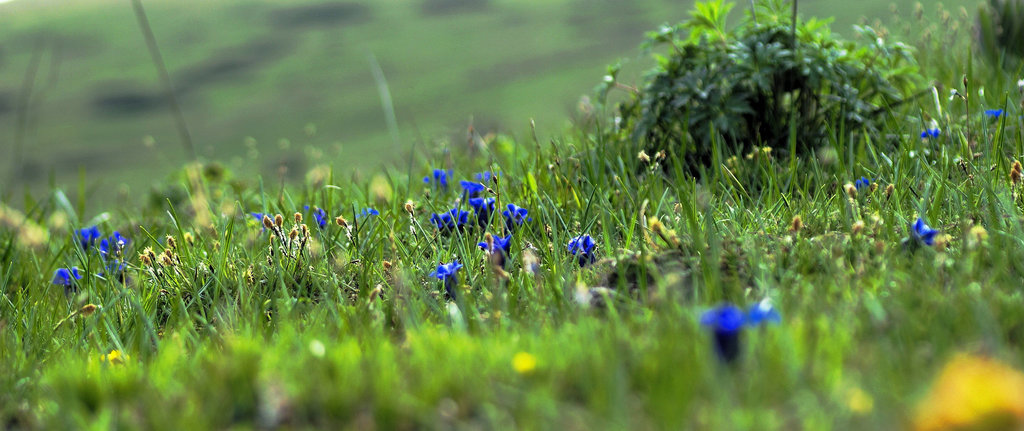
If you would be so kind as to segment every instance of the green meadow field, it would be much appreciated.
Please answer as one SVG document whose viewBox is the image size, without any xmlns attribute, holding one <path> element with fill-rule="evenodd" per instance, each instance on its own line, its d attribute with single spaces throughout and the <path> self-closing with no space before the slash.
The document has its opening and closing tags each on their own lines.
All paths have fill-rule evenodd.
<svg viewBox="0 0 1024 431">
<path fill-rule="evenodd" d="M 795 23 L 786 2 L 407 0 L 360 2 L 151 1 L 144 4 L 196 148 L 195 160 L 186 155 L 129 1 L 16 1 L 0 4 L 0 221 L 0 429 L 382 429 L 1021 430 L 1024 423 L 1024 53 L 975 40 L 995 27 L 978 24 L 978 4 L 803 1 Z M 1000 32 L 1024 21 L 1024 5 L 1019 16 L 1005 15 Z"/>
<path fill-rule="evenodd" d="M 414 142 L 465 141 L 469 124 L 482 134 L 501 132 L 525 136 L 533 119 L 542 138 L 560 134 L 576 115 L 580 97 L 589 96 L 610 63 L 625 59 L 625 80 L 635 80 L 651 63 L 637 49 L 646 32 L 687 17 L 693 2 L 660 0 L 620 1 L 568 0 L 521 1 L 397 0 L 381 2 L 278 2 L 226 0 L 146 1 L 146 9 L 200 157 L 221 162 L 243 174 L 277 176 L 281 165 L 287 166 L 290 179 L 300 178 L 315 162 L 329 162 L 340 171 L 369 170 L 407 157 Z M 0 142 L 13 153 L 0 168 L 5 180 L 1 192 L 10 195 L 51 183 L 74 184 L 83 176 L 98 187 L 126 189 L 137 195 L 173 171 L 184 157 L 179 136 L 130 3 L 92 0 L 66 2 L 22 0 L 0 5 Z M 865 22 L 901 23 L 888 1 L 849 2 L 839 9 L 834 1 L 804 1 L 800 11 L 807 16 L 835 17 L 834 31 L 853 38 L 852 25 Z M 400 133 L 399 143 L 391 137 L 372 69 L 371 54 L 380 65 L 389 88 Z M 945 7 L 959 20 L 959 8 L 969 2 L 945 2 Z M 904 18 L 912 16 L 914 6 L 908 3 L 896 8 Z M 924 1 L 921 6 L 934 15 L 940 2 Z"/>
</svg>

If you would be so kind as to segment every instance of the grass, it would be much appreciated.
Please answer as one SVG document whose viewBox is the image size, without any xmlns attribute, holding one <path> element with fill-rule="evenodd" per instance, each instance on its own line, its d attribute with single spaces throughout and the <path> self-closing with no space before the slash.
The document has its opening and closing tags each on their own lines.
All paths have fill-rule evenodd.
<svg viewBox="0 0 1024 431">
<path fill-rule="evenodd" d="M 63 187 L 3 205 L 0 221 L 0 423 L 9 428 L 48 429 L 89 428 L 163 429 L 285 428 L 888 429 L 907 427 L 943 364 L 961 351 L 990 356 L 1019 369 L 1024 365 L 1022 349 L 1024 259 L 1021 188 L 1008 180 L 1012 162 L 1024 155 L 1017 78 L 971 57 L 969 41 L 937 29 L 949 27 L 932 14 L 912 24 L 937 36 L 920 42 L 919 60 L 927 76 L 970 94 L 971 106 L 941 95 L 905 109 L 913 120 L 892 122 L 878 143 L 837 141 L 844 150 L 791 159 L 755 154 L 697 180 L 677 172 L 677 154 L 644 162 L 631 142 L 611 141 L 585 122 L 547 140 L 501 135 L 488 138 L 487 147 L 474 154 L 462 144 L 420 146 L 422 153 L 380 170 L 312 169 L 303 180 L 285 183 L 210 164 L 181 167 L 152 202 L 135 195 L 104 203 L 115 192 L 81 181 L 75 194 Z M 488 196 L 527 208 L 532 220 L 514 230 L 506 273 L 495 270 L 476 242 L 507 229 L 497 213 L 481 227 L 443 235 L 433 228 L 429 216 L 457 206 L 468 209 L 456 182 L 483 171 L 500 172 Z M 781 314 L 782 322 L 744 331 L 741 358 L 733 365 L 722 364 L 699 317 L 723 301 L 749 307 L 767 297 Z M 77 229 L 93 226 L 130 238 L 125 250 L 108 257 L 78 244 Z M 918 216 L 942 232 L 935 245 L 911 251 L 902 244 Z M 565 246 L 581 233 L 595 237 L 597 262 L 582 269 Z M 430 275 L 439 262 L 462 262 L 456 299 L 445 299 L 443 283 Z M 282 214 L 284 234 L 273 241 L 251 212 Z M 51 283 L 55 269 L 76 266 L 84 274 L 71 291 Z M 449 190 L 421 181 L 434 167 L 453 170 Z M 842 186 L 864 175 L 880 185 L 851 197 Z M 937 119 L 943 131 L 938 139 L 919 138 L 924 117 Z M 281 238 L 304 222 L 311 232 L 282 248 Z M 304 205 L 323 208 L 330 218 L 322 230 Z M 148 264 L 139 255 L 149 248 L 169 261 Z M 122 280 L 106 264 L 119 258 L 127 264 Z M 996 122 L 982 112 L 1003 105 L 1008 112 Z M 536 274 L 527 271 L 533 255 L 540 266 Z M 358 216 L 372 206 L 379 216 Z M 971 91 L 959 84 L 966 73 Z M 790 229 L 797 215 L 804 226 Z"/>
<path fill-rule="evenodd" d="M 320 158 L 346 170 L 373 169 L 392 159 L 386 155 L 406 150 L 392 145 L 367 56 L 371 51 L 380 62 L 391 89 L 404 141 L 462 141 L 471 116 L 477 130 L 527 133 L 531 117 L 543 139 L 562 132 L 581 95 L 589 94 L 608 64 L 621 57 L 633 59 L 623 76 L 627 81 L 649 66 L 635 54 L 645 31 L 687 17 L 689 2 L 649 0 L 628 3 L 563 1 L 493 1 L 490 7 L 463 13 L 424 15 L 420 1 L 371 2 L 366 13 L 325 25 L 274 25 L 274 15 L 320 2 L 309 1 L 288 3 L 231 0 L 218 2 L 146 2 L 150 20 L 176 86 L 200 156 L 252 175 L 276 176 L 282 163 L 295 180 L 309 167 L 304 152 L 321 151 Z M 0 165 L 0 194 L 11 196 L 22 191 L 43 192 L 51 175 L 57 184 L 72 185 L 84 174 L 92 185 L 141 193 L 173 172 L 183 158 L 172 118 L 159 96 L 158 81 L 129 4 L 91 0 L 56 9 L 34 0 L 0 5 L 7 19 L 0 31 L 0 43 L 5 47 L 0 65 L 0 107 L 0 127 L 12 131 L 4 141 L 13 146 L 24 79 L 35 55 L 40 55 L 39 72 L 31 91 L 24 158 Z M 889 21 L 888 2 L 872 1 L 846 5 L 834 28 L 851 36 L 850 26 L 865 18 Z M 140 96 L 145 105 L 109 111 L 95 107 L 98 98 L 118 96 Z M 820 16 L 836 15 L 827 2 L 803 2 L 803 13 Z M 938 2 L 925 1 L 930 11 Z"/>
</svg>

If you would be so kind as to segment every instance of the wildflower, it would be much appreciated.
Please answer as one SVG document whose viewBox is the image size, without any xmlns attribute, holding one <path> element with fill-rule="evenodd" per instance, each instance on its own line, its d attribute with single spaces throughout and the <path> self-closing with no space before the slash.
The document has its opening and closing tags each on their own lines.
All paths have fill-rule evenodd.
<svg viewBox="0 0 1024 431">
<path fill-rule="evenodd" d="M 492 178 L 496 179 L 498 176 L 498 174 L 494 174 L 490 171 L 487 171 L 475 174 L 474 173 L 474 178 L 482 183 L 486 183 L 492 180 Z"/>
<path fill-rule="evenodd" d="M 329 217 L 324 209 L 316 207 L 312 214 L 319 229 L 325 229 L 329 221 Z M 306 211 L 310 211 L 310 206 L 307 205 L 303 207 Z"/>
<path fill-rule="evenodd" d="M 492 214 L 494 210 L 495 200 L 494 198 L 472 198 L 468 200 L 469 205 L 473 208 L 476 215 L 478 225 L 485 228 L 489 223 Z"/>
<path fill-rule="evenodd" d="M 535 356 L 526 352 L 518 352 L 513 356 L 512 361 L 513 369 L 518 373 L 522 375 L 531 374 L 537 368 L 537 360 Z"/>
<path fill-rule="evenodd" d="M 469 212 L 454 208 L 447 212 L 438 214 L 433 214 L 430 221 L 436 225 L 437 229 L 443 233 L 447 233 L 456 230 L 461 230 L 468 221 Z"/>
<path fill-rule="evenodd" d="M 423 178 L 424 183 L 431 183 L 432 178 L 435 184 L 441 188 L 447 190 L 448 186 L 448 177 L 452 175 L 452 170 L 433 169 L 432 176 L 427 176 Z"/>
<path fill-rule="evenodd" d="M 464 266 L 456 260 L 454 260 L 447 264 L 439 264 L 435 271 L 430 274 L 433 277 L 443 281 L 447 296 L 454 299 L 456 296 L 456 289 L 458 285 L 457 271 Z"/>
<path fill-rule="evenodd" d="M 844 190 L 851 200 L 856 199 L 857 197 L 857 187 L 852 184 L 848 183 L 847 182 L 844 186 Z"/>
<path fill-rule="evenodd" d="M 930 246 L 934 244 L 935 237 L 938 232 L 939 231 L 931 228 L 919 217 L 911 226 L 910 233 L 910 237 L 915 244 L 922 244 Z"/>
<path fill-rule="evenodd" d="M 923 139 L 932 138 L 936 138 L 940 136 L 941 130 L 938 128 L 928 128 L 921 132 L 920 137 Z"/>
<path fill-rule="evenodd" d="M 68 287 L 75 285 L 75 280 L 79 280 L 83 278 L 76 266 L 71 268 L 60 268 L 55 271 L 53 281 L 52 279 L 52 284 Z"/>
<path fill-rule="evenodd" d="M 343 218 L 345 217 L 339 216 L 337 216 L 334 221 L 335 221 L 335 224 L 341 227 L 347 227 L 348 225 L 347 220 Z"/>
<path fill-rule="evenodd" d="M 85 228 L 78 230 L 79 239 L 81 246 L 84 250 L 88 250 L 92 246 L 94 245 L 96 241 L 102 236 L 97 226 L 93 226 L 89 228 Z"/>
<path fill-rule="evenodd" d="M 98 247 L 97 248 L 101 255 L 105 257 L 112 252 L 116 255 L 121 254 L 125 246 L 130 242 L 127 238 L 123 236 L 116 230 L 111 237 L 102 239 Z"/>
<path fill-rule="evenodd" d="M 888 184 L 886 188 L 885 189 L 885 195 L 887 199 L 889 199 L 893 193 L 896 187 L 892 184 Z"/>
<path fill-rule="evenodd" d="M 768 322 L 777 323 L 781 322 L 781 316 L 773 306 L 771 301 L 768 297 L 764 299 L 748 309 L 746 316 L 746 323 L 753 326 Z"/>
<path fill-rule="evenodd" d="M 870 188 L 871 184 L 871 181 L 865 177 L 861 177 L 861 178 L 855 181 L 854 183 L 855 189 L 859 191 L 860 190 L 866 188 Z"/>
<path fill-rule="evenodd" d="M 720 359 L 727 363 L 733 363 L 740 355 L 740 335 L 746 319 L 742 310 L 734 305 L 730 304 L 723 304 L 702 314 L 700 321 L 701 325 L 710 328 L 713 332 L 715 350 Z"/>
<path fill-rule="evenodd" d="M 997 119 L 1003 115 L 1005 110 L 1001 109 L 988 109 L 990 110 L 985 110 L 985 115 L 986 115 L 995 119 Z"/>
<path fill-rule="evenodd" d="M 471 198 L 477 197 L 487 189 L 485 185 L 481 183 L 470 181 L 460 181 L 460 185 L 464 190 L 465 193 Z"/>
<path fill-rule="evenodd" d="M 485 250 L 497 266 L 504 268 L 508 254 L 511 240 L 511 234 L 502 239 L 500 236 L 492 236 L 488 233 L 484 242 L 479 242 L 478 245 L 481 249 Z"/>
<path fill-rule="evenodd" d="M 1019 160 L 1015 160 L 1012 165 L 1011 170 L 1009 175 L 1012 186 L 1020 183 L 1022 178 L 1022 174 L 1024 174 L 1024 168 Z"/>
<path fill-rule="evenodd" d="M 359 217 L 378 216 L 380 214 L 378 210 L 371 208 L 364 208 L 360 214 Z"/>
<path fill-rule="evenodd" d="M 926 398 L 918 405 L 913 428 L 919 431 L 963 429 L 1020 429 L 1024 424 L 1024 374 L 1000 362 L 986 358 L 962 354 L 955 357 L 944 367 Z"/>
<path fill-rule="evenodd" d="M 638 154 L 637 159 L 643 163 L 648 163 L 650 162 L 650 158 L 648 154 L 645 151 L 641 150 Z"/>
<path fill-rule="evenodd" d="M 525 221 L 532 221 L 532 218 L 528 217 L 528 210 L 524 208 L 519 207 L 514 204 L 508 204 L 507 207 L 502 213 L 506 221 L 506 226 L 511 230 L 515 227 L 522 225 Z"/>
<path fill-rule="evenodd" d="M 596 257 L 593 252 L 594 248 L 596 244 L 590 235 L 585 234 L 573 238 L 568 242 L 567 247 L 568 251 L 576 257 L 580 267 L 583 267 L 596 261 Z"/>
<path fill-rule="evenodd" d="M 109 354 L 103 355 L 102 354 L 100 358 L 102 362 L 107 362 L 113 365 L 124 365 L 129 359 L 130 361 L 130 356 L 123 353 L 120 350 L 112 349 Z"/>
</svg>

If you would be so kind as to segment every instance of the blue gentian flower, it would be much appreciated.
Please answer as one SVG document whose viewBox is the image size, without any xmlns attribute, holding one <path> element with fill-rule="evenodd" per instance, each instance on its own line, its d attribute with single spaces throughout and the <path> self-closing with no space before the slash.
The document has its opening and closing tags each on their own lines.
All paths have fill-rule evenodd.
<svg viewBox="0 0 1024 431">
<path fill-rule="evenodd" d="M 494 211 L 495 202 L 495 198 L 472 198 L 468 200 L 469 205 L 473 208 L 477 218 L 477 222 L 480 227 L 486 227 L 489 223 L 491 216 Z"/>
<path fill-rule="evenodd" d="M 97 248 L 101 255 L 105 257 L 112 253 L 116 255 L 119 254 L 130 241 L 125 237 L 121 235 L 118 231 L 115 231 L 111 237 L 102 239 Z"/>
<path fill-rule="evenodd" d="M 580 267 L 583 267 L 596 261 L 596 257 L 593 252 L 596 244 L 590 235 L 585 234 L 573 238 L 568 242 L 567 247 L 568 251 L 576 257 Z"/>
<path fill-rule="evenodd" d="M 319 229 L 325 229 L 329 223 L 328 216 L 325 210 L 317 207 L 312 213 L 315 221 Z M 310 205 L 303 206 L 306 212 L 310 211 Z"/>
<path fill-rule="evenodd" d="M 930 246 L 934 244 L 934 238 L 939 231 L 931 228 L 920 217 L 911 225 L 910 234 L 912 240 L 916 243 L 922 244 Z"/>
<path fill-rule="evenodd" d="M 438 186 L 443 189 L 447 190 L 448 186 L 448 177 L 452 175 L 453 170 L 434 169 L 431 176 L 427 176 L 423 178 L 424 183 L 431 183 L 432 180 Z"/>
<path fill-rule="evenodd" d="M 53 281 L 52 279 L 52 284 L 68 287 L 75 285 L 75 280 L 83 279 L 77 267 L 72 268 L 60 268 L 55 271 Z"/>
<path fill-rule="evenodd" d="M 863 188 L 870 187 L 870 180 L 865 177 L 861 177 L 861 178 L 855 181 L 854 185 L 857 190 L 859 190 Z"/>
<path fill-rule="evenodd" d="M 777 323 L 781 322 L 781 316 L 771 303 L 770 299 L 766 298 L 748 309 L 746 317 L 746 323 L 751 326 L 755 326 L 764 323 L 772 322 Z"/>
<path fill-rule="evenodd" d="M 504 268 L 506 263 L 506 259 L 508 255 L 512 235 L 510 234 L 504 238 L 497 236 L 493 236 L 490 244 L 487 242 L 479 242 L 478 245 L 481 249 L 485 250 L 500 267 Z"/>
<path fill-rule="evenodd" d="M 454 208 L 447 212 L 438 214 L 433 214 L 430 220 L 442 233 L 447 233 L 456 230 L 461 230 L 468 221 L 469 212 Z"/>
<path fill-rule="evenodd" d="M 486 183 L 491 180 L 491 178 L 496 175 L 491 173 L 493 172 L 487 171 L 486 172 L 482 172 L 480 173 L 474 174 L 474 178 L 483 183 Z"/>
<path fill-rule="evenodd" d="M 985 115 L 986 115 L 995 119 L 997 119 L 1003 115 L 1005 110 L 1001 109 L 990 109 L 985 111 Z"/>
<path fill-rule="evenodd" d="M 725 363 L 733 363 L 740 355 L 740 339 L 741 331 L 746 321 L 743 311 L 734 305 L 730 304 L 723 304 L 702 314 L 700 321 L 701 325 L 707 327 L 712 330 L 714 337 L 714 346 L 717 354 Z"/>
<path fill-rule="evenodd" d="M 505 218 L 507 227 L 511 230 L 527 221 L 532 221 L 532 218 L 528 218 L 528 210 L 517 206 L 513 204 L 507 204 L 508 209 L 503 211 L 502 213 Z"/>
<path fill-rule="evenodd" d="M 371 208 L 366 208 L 362 210 L 362 211 L 359 215 L 360 217 L 375 216 L 379 216 L 379 211 L 375 209 Z"/>
<path fill-rule="evenodd" d="M 477 182 L 469 181 L 460 181 L 460 185 L 464 190 L 467 195 L 471 198 L 479 197 L 486 189 L 485 185 Z"/>
<path fill-rule="evenodd" d="M 446 293 L 448 297 L 453 299 L 455 298 L 458 284 L 457 271 L 464 266 L 454 259 L 451 263 L 445 264 L 439 264 L 436 270 L 431 273 L 430 276 L 443 281 Z"/>
<path fill-rule="evenodd" d="M 100 239 L 102 235 L 99 230 L 97 226 L 91 226 L 93 227 L 80 229 L 78 232 L 78 235 L 81 247 L 85 250 L 87 250 L 95 244 L 96 240 Z"/>
<path fill-rule="evenodd" d="M 925 139 L 930 138 L 935 138 L 939 137 L 941 132 L 939 128 L 929 128 L 931 129 L 926 129 L 921 133 L 920 137 Z"/>
</svg>

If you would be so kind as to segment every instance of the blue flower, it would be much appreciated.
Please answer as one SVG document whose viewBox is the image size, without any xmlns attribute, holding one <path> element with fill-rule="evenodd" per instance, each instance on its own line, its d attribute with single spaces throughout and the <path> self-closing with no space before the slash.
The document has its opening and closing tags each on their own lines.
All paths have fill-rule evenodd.
<svg viewBox="0 0 1024 431">
<path fill-rule="evenodd" d="M 484 172 L 480 173 L 474 174 L 474 178 L 483 183 L 490 181 L 492 177 L 496 176 L 496 174 L 492 174 L 492 172 L 488 171 Z"/>
<path fill-rule="evenodd" d="M 359 213 L 359 217 L 375 216 L 379 216 L 379 211 L 375 209 L 371 208 L 364 208 L 360 214 Z"/>
<path fill-rule="evenodd" d="M 327 226 L 329 221 L 328 218 L 329 218 L 325 210 L 317 207 L 312 213 L 313 216 L 319 229 L 325 229 Z M 307 213 L 310 209 L 310 206 L 308 205 L 304 206 L 304 208 Z"/>
<path fill-rule="evenodd" d="M 450 298 L 455 298 L 458 284 L 457 271 L 464 266 L 455 260 L 447 264 L 439 264 L 436 269 L 429 275 L 443 281 L 447 296 Z"/>
<path fill-rule="evenodd" d="M 503 211 L 502 213 L 505 218 L 507 227 L 511 230 L 515 227 L 521 225 L 526 221 L 532 221 L 532 218 L 527 217 L 528 215 L 528 210 L 517 206 L 513 204 L 507 204 L 508 209 Z"/>
<path fill-rule="evenodd" d="M 773 306 L 770 300 L 766 298 L 748 309 L 746 317 L 746 323 L 751 326 L 755 326 L 764 323 L 772 322 L 777 323 L 781 322 L 781 316 Z"/>
<path fill-rule="evenodd" d="M 486 241 L 477 243 L 479 247 L 487 252 L 498 266 L 504 268 L 506 263 L 506 259 L 508 255 L 512 235 L 510 234 L 504 238 L 497 236 L 493 236 L 489 245 Z"/>
<path fill-rule="evenodd" d="M 94 245 L 96 241 L 102 236 L 97 226 L 91 226 L 93 227 L 80 229 L 78 233 L 80 244 L 83 250 L 87 250 Z"/>
<path fill-rule="evenodd" d="M 934 238 L 939 231 L 931 228 L 919 217 L 911 226 L 911 230 L 910 235 L 914 242 L 930 246 L 934 244 Z"/>
<path fill-rule="evenodd" d="M 469 205 L 473 208 L 476 215 L 478 225 L 485 228 L 489 223 L 491 216 L 494 211 L 495 202 L 495 198 L 472 198 L 468 200 Z"/>
<path fill-rule="evenodd" d="M 111 237 L 102 239 L 97 248 L 101 255 L 105 257 L 112 253 L 116 255 L 121 254 L 126 245 L 130 243 L 130 240 L 123 236 L 116 230 Z"/>
<path fill-rule="evenodd" d="M 463 180 L 459 182 L 466 194 L 471 198 L 477 197 L 486 190 L 486 185 L 476 182 Z"/>
<path fill-rule="evenodd" d="M 68 287 L 73 286 L 76 280 L 83 279 L 77 267 L 71 268 L 60 268 L 55 271 L 52 284 Z"/>
<path fill-rule="evenodd" d="M 468 221 L 469 212 L 454 208 L 447 212 L 438 214 L 433 214 L 430 220 L 442 233 L 447 233 L 456 230 L 461 230 Z"/>
<path fill-rule="evenodd" d="M 861 177 L 860 179 L 856 180 L 854 184 L 856 189 L 859 190 L 863 188 L 870 187 L 870 180 L 865 177 Z"/>
<path fill-rule="evenodd" d="M 567 247 L 568 251 L 576 257 L 581 268 L 596 261 L 596 257 L 593 253 L 596 244 L 590 235 L 585 234 L 573 238 L 568 242 Z"/>
<path fill-rule="evenodd" d="M 986 115 L 995 119 L 997 119 L 1000 117 L 1004 114 L 1004 110 L 1002 109 L 991 109 L 985 111 L 985 115 Z"/>
<path fill-rule="evenodd" d="M 746 319 L 742 310 L 734 305 L 730 304 L 723 304 L 702 314 L 700 321 L 701 325 L 712 330 L 714 338 L 714 346 L 717 354 L 725 363 L 733 363 L 740 355 L 740 335 Z"/>
<path fill-rule="evenodd" d="M 448 187 L 448 177 L 452 175 L 453 170 L 433 169 L 432 176 L 427 176 L 423 178 L 424 183 L 431 183 L 432 178 L 435 184 L 441 188 L 446 190 Z"/>
<path fill-rule="evenodd" d="M 931 129 L 926 129 L 921 133 L 920 137 L 925 139 L 930 138 L 938 138 L 941 132 L 939 128 L 929 128 Z"/>
</svg>

